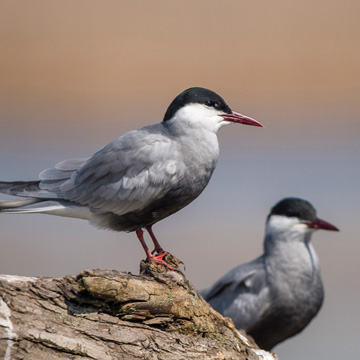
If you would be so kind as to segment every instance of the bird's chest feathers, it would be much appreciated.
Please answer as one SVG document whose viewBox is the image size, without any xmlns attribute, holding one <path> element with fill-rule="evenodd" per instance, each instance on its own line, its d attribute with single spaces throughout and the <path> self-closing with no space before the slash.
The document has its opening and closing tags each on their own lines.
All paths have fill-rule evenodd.
<svg viewBox="0 0 360 360">
<path fill-rule="evenodd" d="M 305 306 L 311 299 L 315 299 L 315 293 L 322 296 L 322 287 L 320 275 L 318 259 L 314 250 L 303 243 L 297 243 L 292 245 L 288 244 L 282 248 L 277 249 L 276 255 L 270 258 L 267 264 L 269 280 L 273 285 L 273 296 L 288 300 L 289 305 L 298 304 Z"/>
<path fill-rule="evenodd" d="M 179 140 L 180 151 L 182 155 L 182 160 L 186 169 L 187 176 L 191 178 L 191 181 L 199 182 L 204 181 L 208 182 L 216 166 L 219 154 L 219 146 L 216 134 L 209 132 L 204 132 L 199 130 L 194 133 L 182 136 Z"/>
</svg>

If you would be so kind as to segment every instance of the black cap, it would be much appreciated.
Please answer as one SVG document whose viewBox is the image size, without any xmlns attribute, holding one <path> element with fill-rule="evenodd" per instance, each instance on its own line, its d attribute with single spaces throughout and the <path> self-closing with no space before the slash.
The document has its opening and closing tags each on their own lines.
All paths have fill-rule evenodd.
<svg viewBox="0 0 360 360">
<path fill-rule="evenodd" d="M 179 109 L 183 107 L 188 104 L 194 103 L 198 103 L 203 104 L 221 111 L 227 114 L 231 114 L 232 110 L 220 96 L 214 92 L 208 89 L 199 87 L 194 87 L 188 89 L 184 91 L 175 98 L 169 106 L 165 114 L 163 121 L 167 121 L 171 119 Z"/>
<path fill-rule="evenodd" d="M 316 215 L 316 211 L 314 207 L 307 201 L 299 198 L 285 198 L 277 203 L 271 210 L 269 216 L 274 215 L 280 215 L 290 217 L 296 217 L 301 220 L 310 221 L 314 221 L 317 219 Z"/>
</svg>

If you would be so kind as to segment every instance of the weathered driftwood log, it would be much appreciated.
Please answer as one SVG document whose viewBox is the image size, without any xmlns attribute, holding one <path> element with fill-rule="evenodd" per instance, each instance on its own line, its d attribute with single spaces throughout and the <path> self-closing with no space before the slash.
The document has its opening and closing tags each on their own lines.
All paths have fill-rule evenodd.
<svg viewBox="0 0 360 360">
<path fill-rule="evenodd" d="M 163 266 L 141 263 L 141 276 L 109 270 L 87 270 L 76 276 L 65 276 L 61 278 L 34 278 L 4 275 L 0 277 L 0 359 L 10 360 L 25 359 L 47 360 L 60 359 L 97 359 L 101 360 L 124 359 L 128 360 L 141 359 L 275 359 L 276 356 L 261 350 L 241 333 L 237 332 L 231 320 L 223 317 L 212 309 L 198 294 L 196 290 L 180 271 L 166 271 Z"/>
</svg>

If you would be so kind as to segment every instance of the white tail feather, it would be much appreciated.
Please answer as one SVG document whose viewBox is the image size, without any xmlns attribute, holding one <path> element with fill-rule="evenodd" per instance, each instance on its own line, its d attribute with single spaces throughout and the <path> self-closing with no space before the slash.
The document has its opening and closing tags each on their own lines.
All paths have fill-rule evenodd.
<svg viewBox="0 0 360 360">
<path fill-rule="evenodd" d="M 76 205 L 66 201 L 56 201 L 52 200 L 42 201 L 37 199 L 36 202 L 24 201 L 25 200 L 12 201 L 8 201 L 0 202 L 0 214 L 21 214 L 38 213 L 69 217 L 84 219 L 88 220 L 92 219 L 94 215 L 87 206 Z"/>
<path fill-rule="evenodd" d="M 20 208 L 18 209 L 14 209 L 2 210 L 1 213 L 6 214 L 16 214 L 35 213 L 45 213 L 51 211 L 63 209 L 65 209 L 65 207 L 61 205 L 57 206 L 50 206 L 37 208 L 29 209 L 24 209 Z"/>
</svg>

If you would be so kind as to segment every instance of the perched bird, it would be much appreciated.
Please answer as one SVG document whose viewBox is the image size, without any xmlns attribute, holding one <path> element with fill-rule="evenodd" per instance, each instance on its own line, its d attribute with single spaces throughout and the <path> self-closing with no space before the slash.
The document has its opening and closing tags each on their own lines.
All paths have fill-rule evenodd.
<svg viewBox="0 0 360 360">
<path fill-rule="evenodd" d="M 222 98 L 214 92 L 205 88 L 195 87 L 184 91 L 175 98 L 167 109 L 163 121 L 127 133 L 98 151 L 88 159 L 75 159 L 62 161 L 53 168 L 42 171 L 39 176 L 40 180 L 32 181 L 0 182 L 0 193 L 18 196 L 26 199 L 0 202 L 0 213 L 39 213 L 85 219 L 97 227 L 130 232 L 135 231 L 146 253 L 147 259 L 154 259 L 157 263 L 164 264 L 163 257 L 165 253 L 156 238 L 152 230 L 154 224 L 178 211 L 196 199 L 207 185 L 216 166 L 219 153 L 219 146 L 216 133 L 222 126 L 232 123 L 237 123 L 262 127 L 260 122 L 231 110 Z M 142 228 L 147 230 L 155 246 L 154 251 L 150 252 L 144 240 Z M 160 255 L 153 256 L 154 252 Z"/>
<path fill-rule="evenodd" d="M 264 254 L 253 261 L 239 266 L 230 271 L 218 281 L 209 289 L 201 293 L 213 308 L 225 316 L 230 317 L 238 329 L 243 329 L 251 336 L 262 349 L 271 350 L 274 346 L 288 338 L 302 331 L 318 312 L 322 304 L 324 295 L 318 258 L 310 242 L 312 234 L 317 229 L 340 231 L 336 227 L 327 222 L 316 217 L 316 211 L 310 203 L 298 198 L 286 198 L 275 204 L 267 218 L 264 246 Z"/>
</svg>

